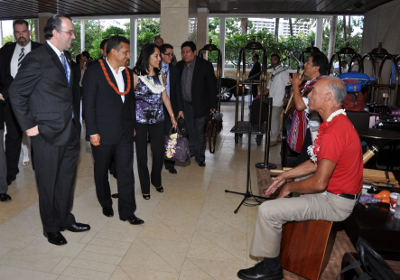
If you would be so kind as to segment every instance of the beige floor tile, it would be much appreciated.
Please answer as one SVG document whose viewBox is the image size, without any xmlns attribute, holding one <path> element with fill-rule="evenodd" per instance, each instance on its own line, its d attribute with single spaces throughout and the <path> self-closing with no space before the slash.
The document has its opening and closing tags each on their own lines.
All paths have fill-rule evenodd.
<svg viewBox="0 0 400 280">
<path fill-rule="evenodd" d="M 193 217 L 193 215 L 167 201 L 165 199 L 161 201 L 160 202 L 153 213 L 154 216 L 161 217 L 170 217 L 185 218 L 189 218 Z"/>
<path fill-rule="evenodd" d="M 166 226 L 174 231 L 179 235 L 186 239 L 186 241 L 190 241 L 193 235 L 196 226 L 197 220 L 198 219 L 190 218 L 182 218 L 166 217 L 162 217 L 158 218 L 154 216 L 153 217 L 155 218 Z"/>
<path fill-rule="evenodd" d="M 120 267 L 118 266 L 114 272 L 111 276 L 109 280 L 131 280 L 134 278 L 129 277 L 127 273 Z"/>
<path fill-rule="evenodd" d="M 36 271 L 28 269 L 24 269 L 19 267 L 7 266 L 0 266 L 0 279 L 9 280 L 39 280 L 37 279 L 44 280 L 54 280 L 58 278 L 58 275 Z"/>
<path fill-rule="evenodd" d="M 246 247 L 246 235 L 239 233 L 226 233 L 223 235 L 216 233 L 204 231 L 196 231 L 201 235 L 215 243 L 218 246 L 222 248 L 240 260 L 244 262 L 246 261 L 247 252 Z"/>
<path fill-rule="evenodd" d="M 64 257 L 51 272 L 53 274 L 62 274 L 63 272 L 70 264 L 74 259 L 69 257 Z"/>
<path fill-rule="evenodd" d="M 141 238 L 142 241 L 148 246 L 157 254 L 161 257 L 177 271 L 180 272 L 185 259 L 185 257 L 189 247 L 189 243 L 179 242 L 159 239 L 147 238 Z"/>
<path fill-rule="evenodd" d="M 212 240 L 209 239 L 197 232 L 195 232 L 187 254 L 188 259 L 195 258 L 211 260 L 230 262 L 242 263 L 238 258 L 219 246 Z"/>
<path fill-rule="evenodd" d="M 222 280 L 227 280 L 238 279 L 237 274 L 238 270 L 245 268 L 245 264 L 243 263 L 216 261 L 205 259 L 189 258 L 192 262 L 203 270 L 208 274 L 215 279 Z"/>
<path fill-rule="evenodd" d="M 196 225 L 196 230 L 213 232 L 222 234 L 235 232 L 239 233 L 241 232 L 237 230 L 225 222 L 225 221 L 218 219 L 204 211 L 202 211 L 198 221 Z"/>
<path fill-rule="evenodd" d="M 55 246 L 49 243 L 45 237 L 38 237 L 34 240 L 27 246 L 23 249 L 30 251 L 58 256 L 74 258 L 79 254 L 86 245 L 81 243 L 71 242 L 66 235 L 63 235 L 67 238 L 68 244 L 64 246 Z"/>
<path fill-rule="evenodd" d="M 139 237 L 148 238 L 162 239 L 174 241 L 183 242 L 187 241 L 184 237 L 180 235 L 172 229 L 167 226 L 159 221 L 162 218 L 158 217 L 156 218 L 152 217 L 148 222 L 146 222 L 144 227 L 142 231 L 140 232 Z"/>
<path fill-rule="evenodd" d="M 24 250 L 16 249 L 11 249 L 5 254 L 0 258 L 0 264 L 28 269 L 45 272 L 50 272 L 63 258 L 63 257 Z"/>
<path fill-rule="evenodd" d="M 134 267 L 123 266 L 123 270 L 125 271 L 127 275 L 131 275 L 131 278 L 135 280 L 177 280 L 179 279 L 179 275 L 178 273 L 168 272 L 150 269 Z"/>
<path fill-rule="evenodd" d="M 113 218 L 108 220 L 108 221 L 100 231 L 100 233 L 111 234 L 111 235 L 115 234 L 128 235 L 134 237 L 138 235 L 143 228 L 147 223 L 145 220 L 145 224 L 141 225 L 132 225 L 127 222 L 123 222 L 115 217 Z"/>
<path fill-rule="evenodd" d="M 108 273 L 113 273 L 117 266 L 118 265 L 104 263 L 102 262 L 98 262 L 89 260 L 79 259 L 74 259 L 69 266 L 72 267 L 82 268 L 86 269 L 91 270 Z"/>
<path fill-rule="evenodd" d="M 80 259 L 93 261 L 103 263 L 109 264 L 118 265 L 122 259 L 123 256 L 113 256 L 100 253 L 96 253 L 92 252 L 82 251 L 77 257 L 76 259 Z"/>
<path fill-rule="evenodd" d="M 128 250 L 131 245 L 131 242 L 128 242 L 116 240 L 111 240 L 107 238 L 100 238 L 97 236 L 91 240 L 89 244 L 90 245 L 96 245 L 105 247 L 118 248 L 126 250 Z"/>
<path fill-rule="evenodd" d="M 76 278 L 75 277 L 82 279 L 97 280 L 107 280 L 111 277 L 111 273 L 101 272 L 83 268 L 69 266 L 69 267 L 65 269 L 65 270 L 61 276 Z"/>
<path fill-rule="evenodd" d="M 180 275 L 180 280 L 211 280 L 216 279 L 209 275 L 203 270 L 188 259 L 186 259 Z"/>
<path fill-rule="evenodd" d="M 124 256 L 127 250 L 125 249 L 109 247 L 100 246 L 96 245 L 87 245 L 84 249 L 84 251 L 88 252 L 97 253 L 114 256 L 120 257 Z"/>
<path fill-rule="evenodd" d="M 11 250 L 11 248 L 7 248 L 7 247 L 0 246 L 0 257 L 4 256 L 7 252 Z"/>
<path fill-rule="evenodd" d="M 130 267 L 140 268 L 152 270 L 156 268 L 159 271 L 167 272 L 172 273 L 177 273 L 177 271 L 153 250 L 147 245 L 139 238 L 137 238 L 120 263 L 120 267 L 121 267 L 125 270 Z"/>
</svg>

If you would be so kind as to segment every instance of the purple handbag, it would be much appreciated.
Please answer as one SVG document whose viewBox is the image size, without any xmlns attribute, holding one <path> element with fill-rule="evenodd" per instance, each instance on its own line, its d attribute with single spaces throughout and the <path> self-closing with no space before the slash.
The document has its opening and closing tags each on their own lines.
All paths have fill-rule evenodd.
<svg viewBox="0 0 400 280">
<path fill-rule="evenodd" d="M 181 135 L 178 127 L 176 127 L 176 133 L 173 133 L 173 129 L 172 127 L 168 136 L 164 136 L 165 149 L 164 158 L 165 159 L 173 161 L 186 162 L 190 160 L 190 152 L 188 139 L 184 137 Z"/>
</svg>

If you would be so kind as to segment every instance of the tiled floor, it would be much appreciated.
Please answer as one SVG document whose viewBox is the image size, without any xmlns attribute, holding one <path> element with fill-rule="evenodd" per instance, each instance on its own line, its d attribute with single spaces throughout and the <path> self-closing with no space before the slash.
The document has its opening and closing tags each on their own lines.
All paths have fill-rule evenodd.
<svg viewBox="0 0 400 280">
<path fill-rule="evenodd" d="M 112 218 L 103 217 L 95 192 L 92 157 L 86 142 L 82 138 L 73 212 L 78 221 L 90 224 L 92 228 L 89 232 L 81 233 L 63 232 L 69 244 L 59 247 L 49 244 L 43 236 L 38 206 L 38 198 L 34 176 L 31 166 L 21 167 L 17 179 L 10 187 L 9 192 L 13 200 L 6 203 L 0 203 L 0 279 L 93 279 L 97 280 L 104 279 L 191 279 L 237 279 L 236 274 L 239 269 L 251 266 L 256 262 L 249 257 L 249 249 L 254 228 L 257 207 L 241 207 L 237 214 L 233 213 L 243 196 L 227 194 L 223 190 L 245 191 L 248 136 L 243 137 L 236 146 L 233 135 L 229 132 L 234 123 L 234 107 L 231 103 L 222 107 L 224 115 L 224 129 L 218 138 L 215 154 L 206 153 L 206 168 L 201 168 L 192 160 L 190 164 L 177 166 L 178 174 L 174 176 L 163 170 L 164 194 L 157 193 L 152 187 L 150 200 L 146 201 L 142 198 L 139 183 L 136 184 L 137 216 L 145 220 L 145 225 L 135 226 L 118 220 L 118 213 Z M 257 178 L 254 163 L 263 161 L 263 146 L 257 146 L 252 135 L 251 140 L 251 184 L 257 192 Z M 270 162 L 280 163 L 279 145 L 270 149 Z M 116 180 L 111 178 L 112 191 L 116 193 Z M 298 279 L 289 273 L 285 273 L 287 279 Z M 138 183 L 138 177 L 135 166 L 135 178 Z"/>
</svg>

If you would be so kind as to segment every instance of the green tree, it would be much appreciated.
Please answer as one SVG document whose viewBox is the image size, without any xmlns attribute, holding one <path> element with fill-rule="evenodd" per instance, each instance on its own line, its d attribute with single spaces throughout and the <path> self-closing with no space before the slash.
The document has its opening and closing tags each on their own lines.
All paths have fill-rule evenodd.
<svg viewBox="0 0 400 280">
<path fill-rule="evenodd" d="M 90 53 L 93 58 L 99 57 L 99 55 L 93 55 L 98 53 L 93 51 L 96 50 L 100 53 L 98 46 L 96 41 L 102 40 L 100 33 L 103 28 L 100 23 L 96 20 L 84 20 L 85 28 L 85 45 L 84 49 Z M 73 21 L 75 32 L 76 39 L 72 41 L 72 45 L 71 46 L 70 51 L 72 58 L 81 53 L 81 40 L 80 42 L 81 28 L 80 21 Z M 100 32 L 99 31 L 100 28 Z"/>
<path fill-rule="evenodd" d="M 4 45 L 9 42 L 11 42 L 12 44 L 13 40 L 13 34 L 10 34 L 3 37 L 3 45 Z"/>
</svg>

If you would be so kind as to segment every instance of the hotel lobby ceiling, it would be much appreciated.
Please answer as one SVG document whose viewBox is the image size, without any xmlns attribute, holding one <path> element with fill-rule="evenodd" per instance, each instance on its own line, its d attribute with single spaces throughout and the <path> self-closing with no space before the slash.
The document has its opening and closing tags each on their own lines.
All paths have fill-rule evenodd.
<svg viewBox="0 0 400 280">
<path fill-rule="evenodd" d="M 0 0 L 0 19 L 5 20 L 23 18 L 37 18 L 39 13 L 63 13 L 72 16 L 86 16 L 129 15 L 152 14 L 159 15 L 161 7 L 160 1 L 152 0 Z M 207 7 L 211 14 L 255 14 L 253 15 L 262 14 L 338 14 L 338 15 L 349 14 L 353 15 L 362 14 L 376 7 L 393 0 L 197 0 L 198 7 Z M 166 1 L 179 1 L 177 0 L 163 0 Z"/>
</svg>

